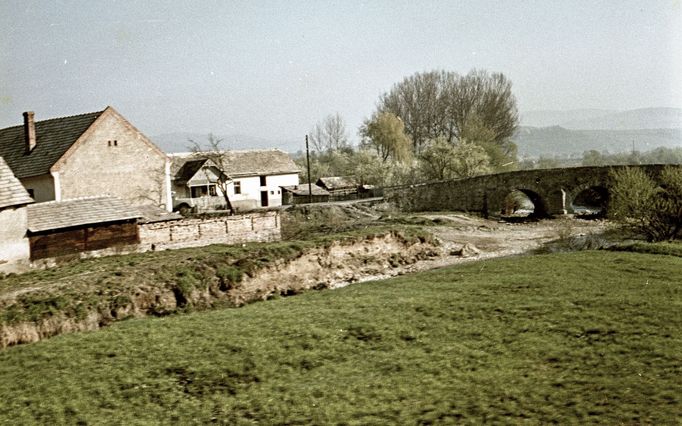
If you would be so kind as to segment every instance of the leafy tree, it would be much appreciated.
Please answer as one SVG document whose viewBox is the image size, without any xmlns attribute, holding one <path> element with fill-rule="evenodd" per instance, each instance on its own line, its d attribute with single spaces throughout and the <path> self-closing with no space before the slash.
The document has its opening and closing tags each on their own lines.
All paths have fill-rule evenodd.
<svg viewBox="0 0 682 426">
<path fill-rule="evenodd" d="M 404 162 L 410 158 L 411 150 L 411 142 L 409 138 L 405 133 L 404 124 L 400 118 L 389 112 L 381 112 L 374 114 L 371 120 L 366 120 L 360 130 L 360 134 L 363 138 L 363 145 L 370 148 L 374 149 L 381 160 L 386 163 L 389 159 L 400 162 Z"/>
<path fill-rule="evenodd" d="M 348 149 L 349 145 L 345 122 L 339 113 L 329 115 L 323 120 L 314 126 L 310 133 L 310 140 L 314 150 L 320 153 L 327 153 L 339 150 Z"/>
<path fill-rule="evenodd" d="M 464 139 L 472 139 L 472 127 L 484 130 L 485 134 L 474 139 L 483 139 L 501 146 L 512 137 L 518 125 L 518 113 L 515 99 L 511 91 L 511 82 L 502 74 L 474 70 L 465 76 L 460 76 L 453 72 L 435 71 L 415 74 L 394 85 L 392 89 L 380 98 L 377 112 L 389 112 L 402 119 L 407 135 L 412 139 L 414 151 L 419 153 L 427 141 L 441 137 L 451 144 Z"/>
<path fill-rule="evenodd" d="M 461 142 L 454 146 L 441 136 L 434 141 L 430 141 L 419 157 L 421 174 L 428 180 L 440 180 L 456 178 L 470 177 L 490 172 L 489 158 L 484 149 L 480 146 L 473 143 Z"/>
<path fill-rule="evenodd" d="M 636 232 L 642 233 L 649 241 L 658 241 L 675 238 L 679 235 L 682 225 L 682 168 L 666 167 L 661 174 L 662 183 L 660 186 L 642 170 L 637 168 L 628 168 L 612 171 L 614 182 L 611 192 L 611 200 L 609 212 L 613 218 L 622 222 Z"/>
<path fill-rule="evenodd" d="M 602 166 L 606 164 L 606 160 L 599 151 L 595 150 L 591 150 L 583 152 L 582 165 L 585 166 Z"/>
<path fill-rule="evenodd" d="M 354 152 L 350 157 L 350 166 L 347 174 L 355 177 L 359 184 L 363 185 L 365 184 L 383 186 L 387 181 L 390 170 L 386 166 L 384 161 L 374 151 L 367 149 L 361 149 Z"/>
</svg>

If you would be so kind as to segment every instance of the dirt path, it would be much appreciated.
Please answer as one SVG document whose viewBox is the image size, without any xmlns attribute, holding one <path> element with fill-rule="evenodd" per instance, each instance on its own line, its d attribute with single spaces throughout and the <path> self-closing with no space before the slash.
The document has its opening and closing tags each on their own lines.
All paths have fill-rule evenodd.
<svg viewBox="0 0 682 426">
<path fill-rule="evenodd" d="M 454 213 L 426 214 L 419 216 L 443 223 L 430 229 L 442 244 L 444 256 L 430 260 L 424 260 L 408 266 L 400 273 L 409 273 L 472 261 L 523 254 L 540 248 L 547 243 L 560 239 L 603 233 L 613 226 L 608 222 L 599 220 L 591 221 L 566 218 L 523 223 L 501 222 Z"/>
</svg>

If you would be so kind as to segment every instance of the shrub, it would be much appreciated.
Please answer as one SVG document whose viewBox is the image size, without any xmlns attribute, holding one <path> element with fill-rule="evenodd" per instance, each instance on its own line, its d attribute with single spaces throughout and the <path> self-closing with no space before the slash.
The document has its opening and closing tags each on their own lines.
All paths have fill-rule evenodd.
<svg viewBox="0 0 682 426">
<path fill-rule="evenodd" d="M 682 169 L 673 167 L 666 167 L 661 174 L 661 185 L 657 185 L 643 170 L 635 168 L 627 168 L 611 171 L 614 182 L 610 211 L 612 218 L 623 223 L 634 231 L 642 234 L 650 241 L 672 240 L 678 236 L 682 227 Z"/>
</svg>

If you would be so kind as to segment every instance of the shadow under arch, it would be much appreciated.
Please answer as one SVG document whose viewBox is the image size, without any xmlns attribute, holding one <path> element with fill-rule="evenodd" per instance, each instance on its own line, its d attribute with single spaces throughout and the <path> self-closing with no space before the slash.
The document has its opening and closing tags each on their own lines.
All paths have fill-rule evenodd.
<svg viewBox="0 0 682 426">
<path fill-rule="evenodd" d="M 571 202 L 571 209 L 576 216 L 593 217 L 603 217 L 607 215 L 610 197 L 610 193 L 606 187 L 599 185 L 592 185 L 579 188 L 574 192 Z"/>
<path fill-rule="evenodd" d="M 512 221 L 521 221 L 531 219 L 545 218 L 549 216 L 548 208 L 546 203 L 542 196 L 537 192 L 526 188 L 517 188 L 509 191 L 502 198 L 500 213 L 500 217 L 505 220 Z"/>
</svg>

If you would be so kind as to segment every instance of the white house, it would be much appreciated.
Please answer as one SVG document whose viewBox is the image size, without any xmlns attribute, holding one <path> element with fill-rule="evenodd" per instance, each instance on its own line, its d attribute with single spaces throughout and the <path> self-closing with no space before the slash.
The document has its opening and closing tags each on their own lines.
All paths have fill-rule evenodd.
<svg viewBox="0 0 682 426">
<path fill-rule="evenodd" d="M 247 210 L 262 207 L 282 206 L 281 186 L 297 185 L 299 169 L 288 154 L 279 149 L 264 150 L 224 151 L 220 166 L 210 159 L 214 154 L 200 153 L 185 153 L 171 154 L 171 174 L 173 182 L 173 205 L 175 210 L 195 208 L 199 211 L 218 208 L 224 208 L 226 203 L 222 191 L 219 177 L 224 174 L 228 198 L 235 210 Z"/>
</svg>

